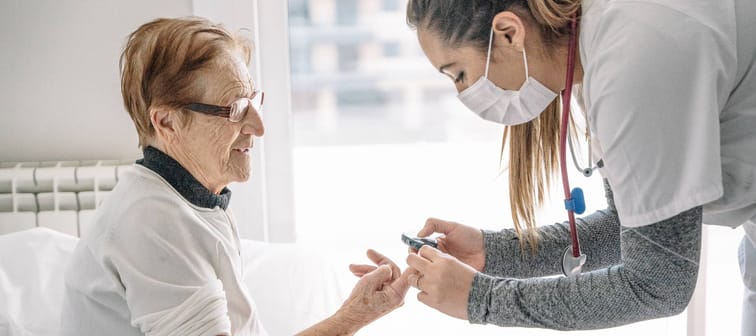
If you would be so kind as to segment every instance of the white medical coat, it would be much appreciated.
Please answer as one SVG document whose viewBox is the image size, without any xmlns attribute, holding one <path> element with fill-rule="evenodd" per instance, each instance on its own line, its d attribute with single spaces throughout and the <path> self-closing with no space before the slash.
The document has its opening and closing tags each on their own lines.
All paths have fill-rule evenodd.
<svg viewBox="0 0 756 336">
<path fill-rule="evenodd" d="M 704 223 L 736 227 L 756 220 L 756 18 L 756 0 L 585 0 L 580 35 L 580 55 L 584 70 L 583 93 L 582 99 L 593 135 L 594 160 L 603 159 L 602 174 L 612 186 L 621 225 L 631 227 L 649 225 L 671 217 L 696 206 L 704 205 Z"/>
</svg>

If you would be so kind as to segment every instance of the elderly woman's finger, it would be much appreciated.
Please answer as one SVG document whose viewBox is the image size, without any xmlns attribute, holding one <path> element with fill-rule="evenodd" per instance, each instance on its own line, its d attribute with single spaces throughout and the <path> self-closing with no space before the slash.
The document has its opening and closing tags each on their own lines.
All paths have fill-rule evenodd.
<svg viewBox="0 0 756 336">
<path fill-rule="evenodd" d="M 383 290 L 391 297 L 393 301 L 397 302 L 401 305 L 409 289 L 410 285 L 410 276 L 417 273 L 417 271 L 411 268 L 406 268 L 399 278 L 392 282 L 389 286 L 385 286 Z"/>
<path fill-rule="evenodd" d="M 382 254 L 374 250 L 370 249 L 367 252 L 367 257 L 377 265 L 387 265 L 391 267 L 393 279 L 395 279 L 399 277 L 401 273 L 401 269 L 391 260 Z"/>
<path fill-rule="evenodd" d="M 392 279 L 392 271 L 390 267 L 385 265 L 382 265 L 375 269 L 375 270 L 364 275 L 360 281 L 360 282 L 364 282 L 368 289 L 372 290 L 376 290 L 382 287 L 384 284 Z"/>
<path fill-rule="evenodd" d="M 367 251 L 367 255 L 369 259 L 378 265 L 390 265 L 394 263 L 391 260 L 380 253 L 372 249 L 368 249 Z"/>
<path fill-rule="evenodd" d="M 349 269 L 355 276 L 360 277 L 361 277 L 370 272 L 371 272 L 377 268 L 376 266 L 368 265 L 361 265 L 349 264 Z"/>
<path fill-rule="evenodd" d="M 414 275 L 418 275 L 419 274 L 416 269 L 410 268 L 406 268 L 399 278 L 394 284 L 398 291 L 404 295 L 407 291 L 410 286 L 410 277 Z"/>
</svg>

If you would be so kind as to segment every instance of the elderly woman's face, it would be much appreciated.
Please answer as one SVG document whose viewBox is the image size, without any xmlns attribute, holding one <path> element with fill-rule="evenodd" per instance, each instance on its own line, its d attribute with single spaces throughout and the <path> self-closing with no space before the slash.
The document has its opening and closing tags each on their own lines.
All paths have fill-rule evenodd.
<svg viewBox="0 0 756 336">
<path fill-rule="evenodd" d="M 255 136 L 263 136 L 264 128 L 258 112 L 251 107 L 244 118 L 236 123 L 226 118 L 198 113 L 193 113 L 191 122 L 184 126 L 177 142 L 183 149 L 186 162 L 181 164 L 194 166 L 192 171 L 199 180 L 209 184 L 211 191 L 217 192 L 229 183 L 247 181 L 250 175 L 250 154 Z M 251 98 L 256 88 L 242 59 L 234 54 L 219 58 L 212 67 L 204 70 L 197 79 L 205 90 L 201 98 L 194 103 L 200 103 L 227 107 L 240 98 Z"/>
</svg>

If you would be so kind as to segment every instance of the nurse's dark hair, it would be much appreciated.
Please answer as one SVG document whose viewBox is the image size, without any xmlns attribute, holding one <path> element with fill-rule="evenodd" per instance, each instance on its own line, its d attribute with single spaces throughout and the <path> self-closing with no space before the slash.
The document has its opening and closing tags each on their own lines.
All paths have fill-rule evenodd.
<svg viewBox="0 0 756 336">
<path fill-rule="evenodd" d="M 407 22 L 412 28 L 431 32 L 438 37 L 450 48 L 471 46 L 486 52 L 494 17 L 500 12 L 512 11 L 532 27 L 538 28 L 543 45 L 542 51 L 548 54 L 558 45 L 566 45 L 569 37 L 571 17 L 580 13 L 582 0 L 409 0 L 407 8 Z M 528 123 L 505 128 L 502 141 L 501 158 L 505 147 L 509 141 L 509 187 L 510 205 L 514 227 L 523 249 L 529 247 L 534 254 L 538 244 L 539 237 L 535 221 L 535 207 L 542 205 L 548 193 L 550 183 L 559 169 L 558 148 L 558 139 L 560 122 L 559 101 L 555 99 L 539 117 Z"/>
</svg>

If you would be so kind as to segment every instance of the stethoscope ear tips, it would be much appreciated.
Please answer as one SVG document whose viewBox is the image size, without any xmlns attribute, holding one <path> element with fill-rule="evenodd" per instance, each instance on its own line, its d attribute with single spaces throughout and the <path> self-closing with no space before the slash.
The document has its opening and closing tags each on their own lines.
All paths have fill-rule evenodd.
<svg viewBox="0 0 756 336">
<path fill-rule="evenodd" d="M 586 168 L 582 170 L 582 174 L 586 177 L 591 177 L 594 169 L 592 168 Z"/>
</svg>

